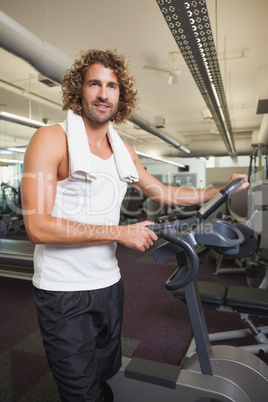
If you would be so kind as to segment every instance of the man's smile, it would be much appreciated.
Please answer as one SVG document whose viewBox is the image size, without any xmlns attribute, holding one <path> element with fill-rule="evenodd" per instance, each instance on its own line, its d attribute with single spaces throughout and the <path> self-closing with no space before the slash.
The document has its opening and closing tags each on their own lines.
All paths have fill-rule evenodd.
<svg viewBox="0 0 268 402">
<path fill-rule="evenodd" d="M 99 109 L 104 110 L 109 109 L 109 106 L 105 104 L 96 103 L 98 104 L 95 104 L 95 106 Z"/>
</svg>

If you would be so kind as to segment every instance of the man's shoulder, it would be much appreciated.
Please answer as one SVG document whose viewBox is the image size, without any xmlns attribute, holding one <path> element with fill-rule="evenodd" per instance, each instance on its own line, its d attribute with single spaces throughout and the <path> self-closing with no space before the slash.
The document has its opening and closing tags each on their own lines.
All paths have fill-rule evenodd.
<svg viewBox="0 0 268 402">
<path fill-rule="evenodd" d="M 127 149 L 128 149 L 129 153 L 131 153 L 132 154 L 134 150 L 133 149 L 129 144 L 124 141 L 124 144 Z"/>
<path fill-rule="evenodd" d="M 131 156 L 132 159 L 135 163 L 136 158 L 137 160 L 137 155 L 135 151 L 128 143 L 124 142 L 124 144 L 126 147 Z"/>
<path fill-rule="evenodd" d="M 63 129 L 60 124 L 54 124 L 56 125 L 45 126 L 38 129 L 33 136 L 29 144 L 27 149 L 28 153 L 35 153 L 39 154 L 39 150 L 40 151 L 47 156 L 52 156 L 58 159 L 62 159 L 65 154 L 67 150 L 67 144 L 66 135 Z"/>
<path fill-rule="evenodd" d="M 56 125 L 51 125 L 42 127 L 37 130 L 34 136 L 38 141 L 47 142 L 55 142 L 62 141 L 66 142 L 66 134 L 63 128 L 60 124 L 54 124 Z"/>
</svg>

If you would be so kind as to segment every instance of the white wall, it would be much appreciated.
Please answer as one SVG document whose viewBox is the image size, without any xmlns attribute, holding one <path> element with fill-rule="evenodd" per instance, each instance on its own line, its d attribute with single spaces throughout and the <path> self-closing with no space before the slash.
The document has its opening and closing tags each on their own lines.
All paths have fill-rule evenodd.
<svg viewBox="0 0 268 402">
<path fill-rule="evenodd" d="M 226 157 L 212 157 L 207 161 L 206 178 L 206 186 L 207 186 L 213 183 L 226 183 L 229 179 L 233 173 L 241 173 L 248 174 L 249 170 L 250 160 L 250 156 L 240 156 L 236 158 Z"/>
<path fill-rule="evenodd" d="M 189 171 L 188 173 L 197 175 L 197 188 L 203 188 L 212 183 L 226 183 L 233 173 L 243 173 L 248 174 L 250 161 L 250 156 L 240 156 L 236 158 L 226 157 L 213 157 L 206 161 L 202 158 L 169 158 L 170 161 L 177 162 L 185 165 L 189 165 Z M 142 163 L 149 173 L 153 175 L 171 176 L 178 175 L 187 175 L 187 173 L 179 173 L 177 166 L 172 165 L 156 161 L 148 158 L 140 157 Z"/>
<path fill-rule="evenodd" d="M 179 172 L 179 167 L 166 163 L 155 161 L 152 159 L 140 157 L 142 163 L 149 173 L 153 175 L 172 176 L 180 175 L 195 174 L 197 175 L 196 180 L 198 188 L 203 188 L 206 184 L 206 164 L 204 160 L 197 158 L 169 158 L 170 161 L 183 164 L 184 165 L 189 165 L 189 172 Z"/>
</svg>

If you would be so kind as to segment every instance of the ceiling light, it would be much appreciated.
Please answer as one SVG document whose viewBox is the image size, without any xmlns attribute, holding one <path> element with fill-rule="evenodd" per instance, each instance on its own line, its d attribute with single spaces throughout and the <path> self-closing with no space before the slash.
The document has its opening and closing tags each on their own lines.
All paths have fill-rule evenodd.
<svg viewBox="0 0 268 402">
<path fill-rule="evenodd" d="M 144 157 L 148 158 L 165 163 L 173 165 L 180 167 L 186 167 L 184 166 L 186 165 L 182 164 L 165 159 L 161 158 L 148 154 L 138 151 L 136 151 L 137 154 Z"/>
<path fill-rule="evenodd" d="M 180 145 L 180 150 L 188 154 L 192 153 L 191 152 L 190 150 L 182 145 Z"/>
<path fill-rule="evenodd" d="M 11 155 L 14 153 L 9 150 L 5 149 L 1 149 L 0 152 L 0 154 Z"/>
<path fill-rule="evenodd" d="M 8 150 L 11 151 L 21 153 L 25 153 L 26 149 L 26 148 L 9 147 Z"/>
<path fill-rule="evenodd" d="M 155 158 L 159 158 L 158 153 L 156 152 L 150 152 L 149 156 L 150 154 L 150 156 Z"/>
<path fill-rule="evenodd" d="M 18 163 L 23 164 L 23 161 L 22 160 L 12 159 L 8 159 L 0 158 L 0 162 L 9 163 Z"/>
<path fill-rule="evenodd" d="M 171 85 L 173 84 L 173 76 L 171 72 L 169 75 L 168 82 L 168 84 Z"/>
<path fill-rule="evenodd" d="M 23 125 L 34 128 L 39 128 L 47 125 L 45 123 L 34 120 L 20 116 L 2 111 L 1 113 L 0 111 L 0 119 L 3 120 L 14 123 L 18 124 Z"/>
<path fill-rule="evenodd" d="M 219 65 L 216 48 L 213 37 L 205 0 L 188 2 L 174 0 L 162 1 L 158 0 L 158 4 L 165 20 L 195 81 L 217 127 L 228 151 L 231 156 L 235 156 L 236 154 L 230 118 Z"/>
</svg>

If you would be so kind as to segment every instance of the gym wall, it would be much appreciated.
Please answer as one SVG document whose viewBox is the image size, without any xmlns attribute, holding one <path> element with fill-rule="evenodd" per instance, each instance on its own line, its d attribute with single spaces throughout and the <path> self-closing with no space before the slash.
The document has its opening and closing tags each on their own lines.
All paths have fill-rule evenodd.
<svg viewBox="0 0 268 402">
<path fill-rule="evenodd" d="M 206 171 L 206 185 L 207 187 L 210 183 L 227 182 L 233 173 L 239 173 L 248 174 L 249 167 L 245 166 L 243 167 L 223 167 L 207 168 Z"/>
</svg>

